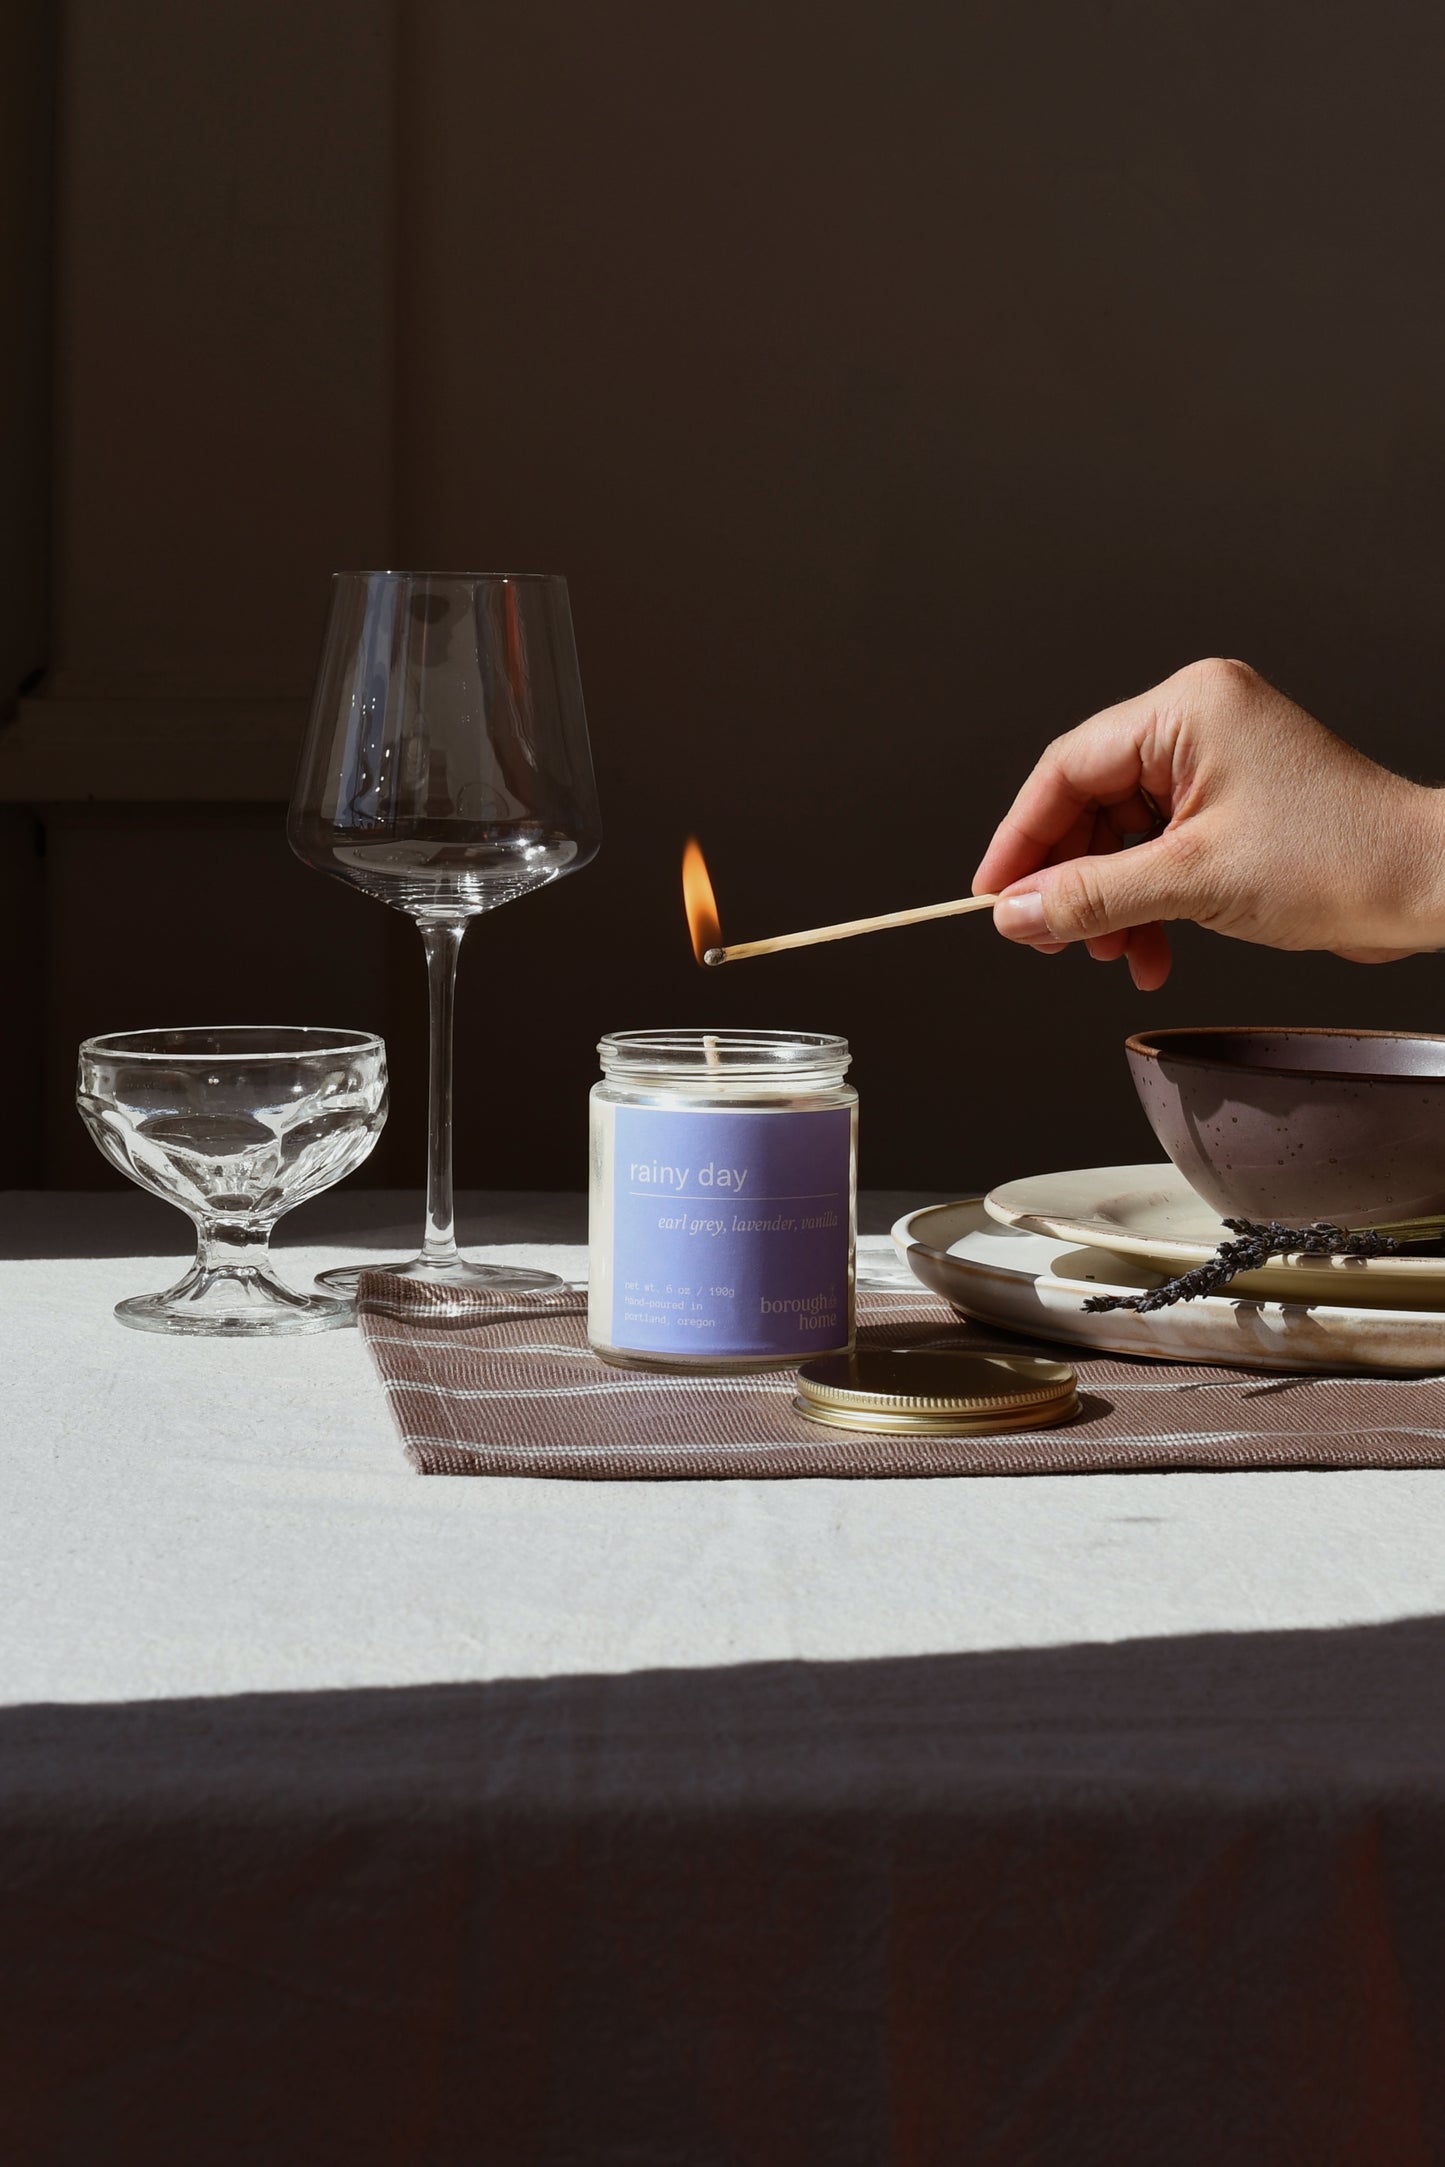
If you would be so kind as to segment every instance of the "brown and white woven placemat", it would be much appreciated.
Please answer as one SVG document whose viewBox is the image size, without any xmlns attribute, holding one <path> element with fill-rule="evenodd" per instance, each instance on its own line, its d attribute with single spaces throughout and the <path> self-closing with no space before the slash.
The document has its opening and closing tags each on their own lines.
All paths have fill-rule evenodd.
<svg viewBox="0 0 1445 2167">
<path fill-rule="evenodd" d="M 1079 1375 L 1082 1413 L 1063 1428 L 957 1438 L 848 1433 L 814 1424 L 794 1413 L 792 1374 L 696 1377 L 617 1369 L 598 1362 L 586 1345 L 585 1295 L 572 1290 L 509 1296 L 458 1294 L 369 1272 L 360 1282 L 359 1321 L 411 1462 L 421 1473 L 621 1479 L 901 1476 L 1127 1471 L 1445 1467 L 1445 1378 L 1300 1377 L 1150 1362 L 1056 1346 L 1048 1351 L 1073 1362 Z M 1030 1343 L 968 1323 L 921 1289 L 859 1293 L 859 1344 L 909 1346 L 923 1343 L 1012 1352 Z"/>
</svg>

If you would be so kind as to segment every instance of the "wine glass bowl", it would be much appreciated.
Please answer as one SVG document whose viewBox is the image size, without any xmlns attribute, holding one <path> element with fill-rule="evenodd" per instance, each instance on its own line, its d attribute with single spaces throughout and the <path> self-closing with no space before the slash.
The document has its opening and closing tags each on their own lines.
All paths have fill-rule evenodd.
<svg viewBox="0 0 1445 2167">
<path fill-rule="evenodd" d="M 291 847 L 305 861 L 416 917 L 478 915 L 585 864 L 598 848 L 595 789 L 565 581 L 552 575 L 487 575 L 380 572 L 334 575 L 330 619 L 288 823 Z"/>
<path fill-rule="evenodd" d="M 122 1032 L 88 1039 L 79 1051 L 77 1102 L 81 1117 L 103 1156 L 138 1185 L 188 1213 L 198 1229 L 197 1259 L 177 1285 L 159 1294 L 129 1298 L 116 1307 L 122 1323 L 159 1332 L 261 1335 L 330 1329 L 352 1321 L 352 1305 L 342 1298 L 298 1294 L 277 1278 L 268 1261 L 269 1232 L 285 1213 L 345 1177 L 369 1155 L 387 1115 L 387 1076 L 384 1043 L 371 1033 L 310 1027 L 217 1026 Z"/>
<path fill-rule="evenodd" d="M 407 1263 L 372 1266 L 435 1284 L 517 1288 L 556 1285 L 552 1275 L 473 1263 L 461 1257 L 454 1239 L 452 1156 L 452 1026 L 456 962 L 469 921 L 587 864 L 600 844 L 597 802 L 566 582 L 555 575 L 380 571 L 335 574 L 322 657 L 288 819 L 288 840 L 302 860 L 415 919 L 422 935 L 429 980 L 430 1066 L 426 1223 L 421 1254 Z M 359 1267 L 323 1274 L 324 1285 L 354 1287 Z"/>
</svg>

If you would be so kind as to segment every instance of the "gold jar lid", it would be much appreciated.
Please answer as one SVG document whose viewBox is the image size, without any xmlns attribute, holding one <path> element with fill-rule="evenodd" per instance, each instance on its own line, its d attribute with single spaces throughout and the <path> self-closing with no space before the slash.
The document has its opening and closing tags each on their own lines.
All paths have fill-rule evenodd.
<svg viewBox="0 0 1445 2167">
<path fill-rule="evenodd" d="M 1078 1412 L 1077 1379 L 1072 1366 L 1040 1357 L 977 1353 L 925 1347 L 902 1349 L 867 1349 L 818 1357 L 799 1368 L 794 1408 L 809 1419 L 844 1429 L 947 1435 L 978 1434 L 1054 1426 Z"/>
</svg>

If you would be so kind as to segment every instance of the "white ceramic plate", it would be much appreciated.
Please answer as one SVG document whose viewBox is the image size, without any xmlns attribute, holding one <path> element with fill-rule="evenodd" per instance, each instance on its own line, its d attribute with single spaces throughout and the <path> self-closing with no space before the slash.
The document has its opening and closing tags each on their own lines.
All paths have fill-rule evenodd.
<svg viewBox="0 0 1445 2167">
<path fill-rule="evenodd" d="M 1445 1311 L 1301 1304 L 1213 1296 L 1141 1316 L 1127 1310 L 1088 1315 L 1082 1306 L 1092 1294 L 1136 1292 L 1168 1275 L 1142 1261 L 1002 1224 L 990 1216 L 982 1199 L 969 1199 L 908 1214 L 892 1230 L 893 1240 L 918 1280 L 972 1318 L 1029 1335 L 1111 1352 L 1182 1362 L 1298 1372 L 1363 1370 L 1409 1374 L 1445 1370 Z"/>
<path fill-rule="evenodd" d="M 988 1214 L 1001 1224 L 1155 1263 L 1168 1275 L 1206 1261 L 1230 1233 L 1171 1163 L 1072 1170 L 1017 1179 L 993 1189 L 984 1200 Z M 1279 1300 L 1287 1277 L 1289 1301 L 1445 1310 L 1445 1258 L 1406 1254 L 1369 1259 L 1280 1257 L 1269 1260 L 1262 1272 L 1240 1276 L 1233 1284 L 1236 1292 Z"/>
</svg>

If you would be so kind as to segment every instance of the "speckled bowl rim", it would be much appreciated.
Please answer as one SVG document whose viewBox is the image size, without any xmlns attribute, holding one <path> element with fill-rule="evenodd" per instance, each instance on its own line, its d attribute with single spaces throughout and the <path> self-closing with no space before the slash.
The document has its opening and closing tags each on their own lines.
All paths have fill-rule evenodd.
<svg viewBox="0 0 1445 2167">
<path fill-rule="evenodd" d="M 1235 1061 L 1173 1048 L 1157 1042 L 1208 1036 L 1236 1040 L 1257 1037 L 1316 1039 L 1381 1040 L 1396 1043 L 1426 1042 L 1445 1046 L 1445 1034 L 1426 1031 L 1395 1031 L 1368 1027 L 1235 1025 L 1231 1026 L 1167 1026 L 1131 1034 L 1125 1041 L 1125 1053 L 1156 1060 L 1166 1053 L 1181 1065 L 1235 1075 L 1246 1074 L 1300 1078 L 1328 1083 L 1359 1082 L 1424 1086 L 1445 1085 L 1445 1072 L 1437 1076 L 1401 1075 L 1382 1070 L 1358 1069 L 1321 1069 L 1284 1062 L 1246 1071 Z"/>
</svg>

